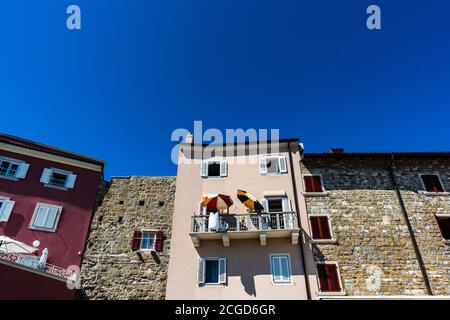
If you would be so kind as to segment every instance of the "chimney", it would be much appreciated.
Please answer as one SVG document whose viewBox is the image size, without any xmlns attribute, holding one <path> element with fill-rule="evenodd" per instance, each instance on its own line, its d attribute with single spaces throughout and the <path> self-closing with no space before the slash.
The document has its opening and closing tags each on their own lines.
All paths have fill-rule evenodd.
<svg viewBox="0 0 450 320">
<path fill-rule="evenodd" d="M 186 136 L 185 139 L 185 143 L 190 144 L 194 143 L 193 142 L 193 135 L 190 131 Z"/>
<path fill-rule="evenodd" d="M 344 153 L 344 149 L 342 148 L 333 148 L 329 150 L 328 153 L 333 154 L 342 154 Z"/>
</svg>

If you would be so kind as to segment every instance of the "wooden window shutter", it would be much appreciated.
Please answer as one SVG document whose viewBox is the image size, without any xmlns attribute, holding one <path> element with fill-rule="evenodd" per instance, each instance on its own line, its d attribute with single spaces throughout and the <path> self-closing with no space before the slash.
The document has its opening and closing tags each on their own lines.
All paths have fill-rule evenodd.
<svg viewBox="0 0 450 320">
<path fill-rule="evenodd" d="M 331 239 L 331 230 L 330 232 L 328 217 L 324 216 L 311 216 L 310 218 L 313 237 L 313 239 Z"/>
<path fill-rule="evenodd" d="M 159 252 L 163 251 L 164 237 L 164 235 L 163 230 L 158 230 L 156 233 L 155 246 L 155 250 Z"/>
<path fill-rule="evenodd" d="M 208 175 L 208 162 L 206 161 L 202 161 L 201 166 L 201 176 L 203 177 L 207 177 Z"/>
<path fill-rule="evenodd" d="M 65 187 L 71 189 L 75 188 L 74 187 L 77 176 L 73 174 L 69 174 L 67 177 L 67 179 Z"/>
<path fill-rule="evenodd" d="M 304 176 L 305 190 L 307 192 L 314 192 L 312 191 L 313 189 L 313 185 L 312 176 Z"/>
<path fill-rule="evenodd" d="M 205 262 L 203 258 L 199 258 L 198 267 L 197 282 L 200 284 L 204 284 L 205 280 Z"/>
<path fill-rule="evenodd" d="M 315 216 L 312 216 L 310 217 L 311 225 L 313 239 L 321 239 L 320 224 L 319 217 Z"/>
<path fill-rule="evenodd" d="M 325 268 L 326 266 L 327 280 L 329 284 L 330 291 L 334 292 L 338 292 L 341 291 L 337 269 L 337 265 L 333 264 L 327 264 L 326 263 Z"/>
<path fill-rule="evenodd" d="M 43 172 L 41 176 L 40 182 L 44 183 L 45 184 L 49 183 L 53 170 L 46 168 L 43 171 Z"/>
<path fill-rule="evenodd" d="M 227 273 L 226 268 L 226 258 L 219 258 L 219 283 L 226 283 L 226 278 Z"/>
<path fill-rule="evenodd" d="M 279 166 L 280 173 L 285 173 L 287 172 L 287 168 L 286 159 L 284 156 L 281 156 L 278 158 Z"/>
<path fill-rule="evenodd" d="M 15 178 L 21 178 L 21 179 L 25 178 L 27 173 L 30 166 L 29 164 L 25 163 L 21 163 L 19 166 L 15 176 L 17 177 Z"/>
<path fill-rule="evenodd" d="M 340 292 L 341 290 L 337 269 L 337 264 L 318 264 L 317 266 L 319 277 L 320 291 L 325 292 Z"/>
<path fill-rule="evenodd" d="M 136 230 L 135 232 L 134 230 L 131 246 L 133 252 L 138 251 L 140 248 L 141 240 L 143 235 L 142 231 L 138 230 Z"/>
<path fill-rule="evenodd" d="M 304 176 L 305 186 L 305 191 L 308 192 L 323 192 L 323 189 L 320 176 Z"/>
<path fill-rule="evenodd" d="M 6 222 L 8 220 L 13 208 L 15 203 L 14 201 L 7 200 L 6 199 L 1 207 L 0 214 L 0 221 Z"/>
<path fill-rule="evenodd" d="M 226 160 L 222 160 L 221 162 L 220 160 L 220 176 L 222 177 L 226 177 L 228 173 L 228 167 L 227 162 Z"/>
<path fill-rule="evenodd" d="M 260 159 L 260 172 L 263 174 L 267 174 L 267 158 L 264 157 Z"/>
</svg>

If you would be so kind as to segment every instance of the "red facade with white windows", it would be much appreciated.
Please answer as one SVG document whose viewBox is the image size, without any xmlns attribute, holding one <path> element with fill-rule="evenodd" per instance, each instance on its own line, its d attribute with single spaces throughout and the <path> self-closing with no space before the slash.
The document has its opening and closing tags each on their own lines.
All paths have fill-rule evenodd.
<svg viewBox="0 0 450 320">
<path fill-rule="evenodd" d="M 0 253 L 18 248 L 23 244 L 38 250 L 28 253 L 20 252 L 21 256 L 38 259 L 42 254 L 44 247 L 48 249 L 47 263 L 63 269 L 73 266 L 79 266 L 84 248 L 95 203 L 98 188 L 103 176 L 104 161 L 91 158 L 15 137 L 0 134 L 0 237 L 19 242 L 19 247 L 15 247 L 6 245 L 0 246 Z"/>
</svg>

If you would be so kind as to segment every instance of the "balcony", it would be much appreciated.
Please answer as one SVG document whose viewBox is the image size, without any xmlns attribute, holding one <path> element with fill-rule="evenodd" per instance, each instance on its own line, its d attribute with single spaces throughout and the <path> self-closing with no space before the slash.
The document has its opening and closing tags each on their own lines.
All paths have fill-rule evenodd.
<svg viewBox="0 0 450 320">
<path fill-rule="evenodd" d="M 77 276 L 75 271 L 72 271 L 46 263 L 45 266 L 41 270 L 38 266 L 38 261 L 33 259 L 31 259 L 26 256 L 17 253 L 0 251 L 0 260 L 8 263 L 15 264 L 19 265 L 24 268 L 39 272 L 45 275 L 45 274 L 50 275 L 64 281 L 70 280 L 71 281 L 75 281 L 75 277 Z"/>
<path fill-rule="evenodd" d="M 192 216 L 191 234 L 190 234 L 192 241 L 196 247 L 200 247 L 200 240 L 222 240 L 224 246 L 229 248 L 231 239 L 260 239 L 260 245 L 265 246 L 268 238 L 290 238 L 293 245 L 297 245 L 300 232 L 298 225 L 296 212 L 274 212 L 270 213 L 259 214 L 255 213 L 251 214 L 221 214 L 221 228 L 217 231 L 209 231 L 208 226 L 209 215 L 202 215 Z"/>
</svg>

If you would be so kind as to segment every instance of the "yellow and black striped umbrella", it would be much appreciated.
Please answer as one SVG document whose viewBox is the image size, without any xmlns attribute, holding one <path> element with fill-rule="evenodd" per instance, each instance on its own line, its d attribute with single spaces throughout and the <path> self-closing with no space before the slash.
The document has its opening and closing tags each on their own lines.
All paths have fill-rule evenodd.
<svg viewBox="0 0 450 320">
<path fill-rule="evenodd" d="M 248 208 L 252 210 L 257 212 L 261 212 L 263 210 L 263 206 L 259 203 L 257 199 L 247 192 L 242 190 L 237 190 L 237 196 L 240 201 Z"/>
<path fill-rule="evenodd" d="M 229 195 L 219 194 L 214 194 L 204 197 L 202 203 L 203 206 L 208 208 L 208 209 L 216 211 L 219 210 L 226 210 L 234 203 Z"/>
</svg>

